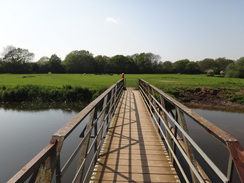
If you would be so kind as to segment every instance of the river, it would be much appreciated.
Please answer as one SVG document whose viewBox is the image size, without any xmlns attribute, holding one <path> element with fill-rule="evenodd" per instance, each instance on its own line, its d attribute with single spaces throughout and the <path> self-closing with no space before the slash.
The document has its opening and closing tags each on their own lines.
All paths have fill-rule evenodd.
<svg viewBox="0 0 244 183">
<path fill-rule="evenodd" d="M 5 182 L 8 180 L 49 143 L 52 134 L 56 132 L 60 128 L 78 112 L 72 111 L 68 111 L 57 109 L 52 109 L 40 111 L 28 111 L 8 109 L 0 108 L 0 155 L 0 183 Z M 238 113 L 218 111 L 197 109 L 192 109 L 201 115 L 239 140 L 244 148 L 244 138 L 243 134 L 244 126 L 244 113 Z M 199 138 L 200 142 L 204 143 L 204 138 Z M 189 127 L 190 131 L 194 130 L 194 127 Z M 195 134 L 196 138 L 199 134 Z"/>
</svg>

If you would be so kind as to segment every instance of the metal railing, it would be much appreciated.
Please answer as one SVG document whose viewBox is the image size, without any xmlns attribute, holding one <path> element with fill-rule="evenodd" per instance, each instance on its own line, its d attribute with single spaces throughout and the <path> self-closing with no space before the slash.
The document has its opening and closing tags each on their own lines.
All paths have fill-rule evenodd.
<svg viewBox="0 0 244 183">
<path fill-rule="evenodd" d="M 7 182 L 34 182 L 47 183 L 54 182 L 61 183 L 63 177 L 72 164 L 78 162 L 76 165 L 75 174 L 69 182 L 88 182 L 90 178 L 97 159 L 105 136 L 124 88 L 124 80 L 122 79 L 113 85 L 92 102 L 53 135 L 49 144 L 37 155 L 18 172 Z M 78 144 L 72 151 L 65 162 L 62 158 L 61 154 L 63 151 L 63 145 L 65 141 L 79 125 L 83 125 L 79 133 L 78 138 L 80 139 Z"/>
<path fill-rule="evenodd" d="M 139 82 L 139 90 L 154 121 L 156 127 L 167 149 L 170 158 L 173 164 L 181 178 L 182 182 L 191 182 L 195 183 L 202 182 L 217 182 L 210 177 L 217 176 L 218 182 L 231 182 L 233 176 L 234 168 L 235 168 L 239 176 L 238 180 L 244 183 L 244 151 L 237 139 L 231 136 L 199 115 L 163 92 L 154 86 L 145 81 L 140 79 Z M 189 119 L 200 126 L 218 140 L 217 142 L 223 144 L 228 153 L 229 159 L 227 162 L 227 173 L 223 173 L 220 169 L 205 153 L 192 138 L 189 134 L 186 119 Z"/>
</svg>

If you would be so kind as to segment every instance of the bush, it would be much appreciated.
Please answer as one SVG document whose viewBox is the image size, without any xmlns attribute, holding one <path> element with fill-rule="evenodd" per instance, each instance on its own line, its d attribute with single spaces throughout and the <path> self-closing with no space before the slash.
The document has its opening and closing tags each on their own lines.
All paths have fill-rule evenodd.
<svg viewBox="0 0 244 183">
<path fill-rule="evenodd" d="M 210 69 L 207 71 L 207 76 L 214 76 L 214 72 L 215 74 L 214 70 Z"/>
<path fill-rule="evenodd" d="M 230 64 L 229 64 L 226 70 L 226 72 L 225 77 L 238 78 L 244 78 L 244 57 L 243 57 L 239 59 L 234 63 Z"/>
<path fill-rule="evenodd" d="M 230 97 L 230 101 L 233 102 L 241 104 L 244 104 L 244 95 L 233 95 Z"/>
<path fill-rule="evenodd" d="M 26 101 L 47 102 L 87 102 L 92 100 L 93 98 L 94 91 L 90 91 L 89 89 L 78 87 L 64 86 L 63 88 L 53 87 L 48 87 L 29 85 L 23 85 L 21 86 L 17 86 L 12 88 L 8 88 L 4 87 L 0 88 L 0 101 L 3 102 L 21 102 Z"/>
</svg>

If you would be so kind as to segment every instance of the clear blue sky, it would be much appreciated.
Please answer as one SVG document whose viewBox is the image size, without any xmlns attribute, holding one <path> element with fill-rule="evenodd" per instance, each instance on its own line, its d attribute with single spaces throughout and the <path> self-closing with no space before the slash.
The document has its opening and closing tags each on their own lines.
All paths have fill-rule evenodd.
<svg viewBox="0 0 244 183">
<path fill-rule="evenodd" d="M 63 59 L 69 53 L 74 50 L 87 50 L 95 55 L 102 55 L 113 56 L 118 54 L 131 55 L 135 53 L 150 52 L 161 55 L 162 62 L 167 60 L 174 61 L 187 58 L 193 61 L 201 60 L 205 58 L 213 58 L 224 57 L 235 60 L 244 56 L 244 0 L 130 0 L 0 0 L 0 51 L 8 45 L 12 45 L 16 47 L 25 48 L 36 55 L 35 60 L 39 60 L 43 56 L 49 56 L 56 54 Z"/>
</svg>

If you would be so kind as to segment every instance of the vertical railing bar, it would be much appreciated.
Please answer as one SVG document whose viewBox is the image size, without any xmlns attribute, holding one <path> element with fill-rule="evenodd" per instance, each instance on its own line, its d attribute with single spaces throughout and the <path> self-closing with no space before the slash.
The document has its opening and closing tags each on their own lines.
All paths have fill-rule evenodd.
<svg viewBox="0 0 244 183">
<path fill-rule="evenodd" d="M 204 183 L 204 181 L 201 176 L 195 168 L 191 162 L 188 158 L 181 146 L 178 141 L 174 136 L 172 133 L 172 138 L 173 138 L 177 146 L 181 152 L 181 153 L 187 162 L 190 167 L 191 167 L 195 174 L 198 178 L 201 183 Z M 163 121 L 162 117 L 156 112 L 159 118 L 161 118 L 162 122 Z M 176 154 L 172 152 L 175 158 L 175 160 L 178 160 L 175 155 Z M 169 128 L 165 126 L 168 131 L 170 132 L 170 129 Z M 181 168 L 181 166 L 182 165 L 178 164 L 179 168 Z M 182 168 L 183 173 L 182 171 L 182 175 L 185 175 L 183 170 Z M 164 135 L 163 131 L 161 131 L 162 135 Z M 150 105 L 151 106 L 152 106 L 151 102 Z M 150 112 L 153 112 L 150 110 L 149 108 Z M 187 178 L 186 176 L 186 180 L 188 180 Z M 150 102 L 149 99 L 148 101 Z"/>
<path fill-rule="evenodd" d="M 84 141 L 86 137 L 84 137 L 77 146 L 73 152 L 70 157 L 66 162 L 61 171 L 62 173 L 62 175 L 66 172 L 67 168 L 68 168 L 75 157 L 79 151 L 84 142 Z M 103 113 L 105 113 L 105 109 L 103 109 L 100 113 L 97 118 L 94 122 L 94 124 L 97 124 L 98 119 L 100 118 Z M 91 131 L 87 131 L 88 133 Z M 92 130 L 91 128 L 90 130 Z M 107 106 L 106 107 L 107 109 Z"/>
<path fill-rule="evenodd" d="M 195 167 L 196 168 L 197 168 L 196 161 L 193 153 L 193 149 L 191 145 L 188 141 L 184 135 L 182 135 L 183 141 L 185 146 L 185 150 L 188 157 L 192 163 Z M 183 114 L 179 109 L 180 108 L 176 107 L 176 112 L 178 119 L 180 125 L 187 134 L 189 134 L 186 122 Z M 197 183 L 199 182 L 196 177 L 192 171 L 191 169 L 190 171 L 193 183 Z"/>
<path fill-rule="evenodd" d="M 87 178 L 88 174 L 89 176 L 90 170 L 92 167 L 93 161 L 95 164 L 95 158 L 97 157 L 98 153 L 98 152 L 97 150 L 94 154 L 94 156 L 93 156 L 88 168 L 88 170 L 85 175 L 83 180 L 82 183 L 86 183 L 87 181 L 88 176 Z"/>
<path fill-rule="evenodd" d="M 227 178 L 219 169 L 209 158 L 201 149 L 191 138 L 180 126 L 168 113 L 166 110 L 161 107 L 163 111 L 164 110 L 168 115 L 170 119 L 171 117 L 172 122 L 179 128 L 181 132 L 193 146 L 203 158 L 210 166 L 215 172 L 223 182 L 228 182 L 228 179 Z M 156 102 L 158 102 L 157 100 Z"/>
<path fill-rule="evenodd" d="M 170 147 L 168 142 L 166 141 L 165 141 L 168 147 L 169 151 L 171 151 L 171 153 L 174 158 L 176 162 L 176 165 L 177 163 L 179 169 L 182 174 L 183 177 L 186 182 L 187 180 L 187 183 L 190 183 L 181 165 L 178 160 L 178 159 L 173 151 L 174 150 Z M 149 104 L 148 102 L 150 101 L 147 96 L 143 93 L 141 93 L 143 98 L 144 98 L 144 102 L 145 101 L 147 106 L 150 111 L 150 113 L 152 112 L 150 106 L 149 108 Z M 165 136 L 161 128 L 160 129 L 161 134 L 164 136 L 165 139 Z M 155 119 L 154 114 L 152 117 Z M 162 117 L 161 120 L 163 121 Z M 144 92 L 143 89 L 142 92 Z M 145 98 L 146 96 L 147 100 Z M 159 115 L 158 117 L 160 117 Z M 166 128 L 167 130 L 167 127 Z"/>
<path fill-rule="evenodd" d="M 101 122 L 99 130 L 100 130 L 101 127 L 103 131 L 104 126 L 106 113 L 108 104 L 107 105 L 108 95 L 104 98 L 103 103 L 102 111 L 103 109 L 104 111 L 104 112 L 101 116 Z M 101 147 L 100 149 L 100 144 L 102 140 L 103 135 L 101 132 L 98 137 L 99 144 L 98 145 L 98 150 L 100 153 Z M 99 155 L 99 154 L 98 152 L 97 155 L 97 159 Z"/>
<path fill-rule="evenodd" d="M 41 163 L 39 167 L 32 175 L 29 181 L 27 182 L 30 183 L 34 183 L 36 180 L 38 173 L 39 168 L 40 169 L 41 164 L 42 165 Z"/>
<path fill-rule="evenodd" d="M 122 91 L 121 87 L 124 87 L 124 80 L 122 79 L 108 89 L 98 98 L 100 99 L 95 99 L 93 103 L 89 104 L 88 111 L 82 110 L 81 113 L 71 120 L 63 127 L 56 132 L 52 137 L 50 142 L 46 148 L 56 148 L 50 152 L 50 150 L 43 149 L 38 155 L 34 157 L 31 161 L 26 164 L 27 170 L 22 170 L 15 174 L 9 181 L 16 180 L 16 182 L 23 181 L 29 179 L 29 182 L 37 181 L 44 178 L 48 181 L 45 182 L 50 182 L 53 177 L 55 169 L 56 171 L 56 181 L 57 183 L 61 182 L 62 173 L 64 175 L 66 168 L 66 164 L 61 171 L 60 162 L 60 154 L 62 147 L 64 141 L 75 128 L 82 122 L 85 117 L 89 114 L 91 115 L 91 111 L 93 110 L 91 106 L 94 104 L 95 108 L 96 108 L 99 102 L 107 96 L 106 94 L 112 91 L 116 88 L 115 98 L 111 97 L 115 102 L 112 107 L 116 107 L 116 103 L 121 95 Z M 44 177 L 38 175 L 41 170 L 44 174 L 48 173 Z M 93 128 L 86 128 L 86 132 L 92 133 L 91 132 Z M 110 110 L 110 120 L 113 114 L 113 110 Z M 95 134 L 98 134 L 96 127 L 95 128 Z M 99 123 L 94 121 L 93 121 L 94 125 Z M 105 114 L 104 120 L 108 119 Z M 98 150 L 101 143 L 100 142 L 97 148 Z M 47 157 L 46 160 L 42 158 Z M 53 146 L 55 142 L 55 147 Z M 83 165 L 80 166 L 83 167 Z M 88 144 L 89 146 L 89 141 Z"/>
<path fill-rule="evenodd" d="M 171 148 L 173 148 L 173 143 L 169 133 L 166 129 L 165 132 L 166 130 L 166 137 L 165 141 L 166 139 L 169 143 Z M 167 114 L 159 107 L 161 109 L 162 113 L 162 115 L 165 121 L 167 126 L 170 127 L 170 124 L 167 117 Z M 166 107 L 165 101 L 163 97 L 160 95 L 160 103 L 162 107 L 166 110 L 167 110 Z M 169 155 L 172 162 L 174 164 L 173 156 L 172 155 L 170 151 L 169 154 Z"/>
<path fill-rule="evenodd" d="M 229 156 L 228 162 L 227 173 L 227 177 L 230 181 L 231 182 L 233 175 L 233 166 L 234 162 L 233 164 L 231 153 Z"/>
<path fill-rule="evenodd" d="M 94 151 L 96 152 L 94 153 L 98 155 L 95 155 L 93 157 L 93 159 L 90 164 L 86 174 L 85 173 L 85 177 L 82 179 L 83 181 L 86 180 L 86 176 L 88 175 L 91 168 L 92 163 L 94 160 L 95 156 L 99 155 L 98 154 L 97 152 L 99 151 Z M 90 154 L 91 151 L 94 145 L 96 140 L 97 140 L 98 136 L 97 135 L 94 139 L 93 143 L 92 143 L 90 148 L 88 149 L 87 154 L 87 155 Z M 105 124 L 106 124 L 105 121 L 104 121 L 102 126 L 100 128 L 98 133 L 100 133 L 102 131 L 104 123 Z M 114 99 L 112 104 L 113 108 L 117 100 L 117 98 L 114 98 Z M 85 157 L 84 161 L 83 165 L 84 165 L 87 159 Z M 78 177 L 77 175 L 76 178 L 75 177 L 74 181 L 77 181 Z M 78 171 L 80 172 L 81 171 L 81 167 Z M 109 125 L 108 123 L 107 126 Z"/>
<path fill-rule="evenodd" d="M 83 148 L 81 148 L 80 159 L 79 157 L 77 172 L 80 168 L 80 167 L 87 155 L 87 150 L 88 152 L 90 138 L 86 138 L 86 141 L 84 141 Z M 90 114 L 90 118 L 88 124 L 87 123 L 87 128 L 85 134 L 85 136 L 90 137 L 91 133 L 91 129 L 93 128 L 93 123 L 94 119 L 96 116 L 97 111 L 96 107 L 94 107 Z M 80 180 L 82 179 L 82 177 L 84 166 L 79 172 L 77 179 Z"/>
</svg>

